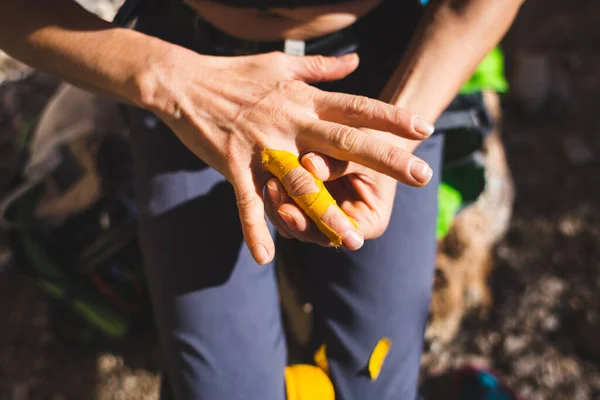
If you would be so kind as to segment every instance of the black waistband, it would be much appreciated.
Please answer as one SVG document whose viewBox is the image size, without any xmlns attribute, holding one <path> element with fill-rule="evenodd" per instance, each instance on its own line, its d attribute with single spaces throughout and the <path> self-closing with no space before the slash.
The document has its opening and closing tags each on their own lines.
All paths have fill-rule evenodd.
<svg viewBox="0 0 600 400">
<path fill-rule="evenodd" d="M 286 41 L 256 41 L 237 38 L 219 30 L 186 5 L 178 1 L 144 0 L 128 0 L 116 17 L 115 22 L 123 26 L 135 25 L 135 29 L 206 54 L 225 56 L 256 54 L 277 51 L 286 51 Z M 412 26 L 416 21 L 402 21 L 404 15 L 415 15 L 416 4 L 406 3 L 396 0 L 383 0 L 375 9 L 352 25 L 346 28 L 328 35 L 304 41 L 304 54 L 309 55 L 321 54 L 335 56 L 357 51 L 361 44 L 368 44 L 369 51 L 389 45 L 388 51 L 397 51 L 393 46 L 394 41 L 402 40 L 401 33 L 397 36 L 388 28 L 398 24 Z M 137 21 L 133 25 L 130 21 Z"/>
<path fill-rule="evenodd" d="M 228 56 L 236 56 L 265 53 L 275 51 L 286 51 L 286 40 L 270 41 L 257 41 L 240 39 L 227 34 L 219 30 L 209 23 L 200 17 L 196 16 L 194 20 L 194 28 L 196 40 L 205 44 L 210 51 L 215 55 Z M 287 46 L 300 46 L 302 55 L 314 55 L 319 54 L 337 56 L 357 51 L 359 46 L 359 38 L 352 26 L 343 30 L 335 32 L 331 34 L 305 41 L 288 41 Z"/>
</svg>

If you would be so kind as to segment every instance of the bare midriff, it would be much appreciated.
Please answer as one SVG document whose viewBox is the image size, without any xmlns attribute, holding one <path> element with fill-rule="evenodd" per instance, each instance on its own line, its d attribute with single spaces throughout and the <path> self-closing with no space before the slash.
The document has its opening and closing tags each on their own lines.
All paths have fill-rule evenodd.
<svg viewBox="0 0 600 400">
<path fill-rule="evenodd" d="M 319 6 L 312 6 L 289 9 L 283 8 L 274 8 L 266 10 L 261 10 L 254 8 L 243 8 L 230 6 L 209 0 L 186 0 L 186 3 L 190 6 L 202 17 L 219 29 L 233 36 L 249 40 L 266 41 L 284 39 L 292 39 L 305 40 L 325 35 L 342 29 L 352 24 L 379 4 L 380 0 L 350 0 L 344 3 Z"/>
</svg>

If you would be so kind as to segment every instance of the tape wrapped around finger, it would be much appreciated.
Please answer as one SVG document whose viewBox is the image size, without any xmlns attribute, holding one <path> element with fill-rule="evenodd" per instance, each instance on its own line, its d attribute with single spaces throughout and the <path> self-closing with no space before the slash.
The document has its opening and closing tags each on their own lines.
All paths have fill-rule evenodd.
<svg viewBox="0 0 600 400">
<path fill-rule="evenodd" d="M 313 176 L 318 191 L 311 193 L 298 196 L 290 196 L 294 201 L 307 215 L 316 225 L 321 232 L 337 247 L 341 246 L 343 237 L 331 227 L 324 222 L 322 218 L 329 207 L 333 206 L 338 208 L 354 226 L 358 228 L 356 222 L 342 211 L 324 185 L 322 181 Z M 270 149 L 264 149 L 262 152 L 262 161 L 264 168 L 276 177 L 286 188 L 289 195 L 289 190 L 283 181 L 286 175 L 295 168 L 302 168 L 297 155 L 286 151 Z"/>
</svg>

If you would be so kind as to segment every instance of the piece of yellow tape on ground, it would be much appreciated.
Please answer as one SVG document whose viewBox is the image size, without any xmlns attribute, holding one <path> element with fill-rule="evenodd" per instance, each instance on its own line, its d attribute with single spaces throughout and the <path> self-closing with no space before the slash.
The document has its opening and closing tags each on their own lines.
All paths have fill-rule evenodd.
<svg viewBox="0 0 600 400">
<path fill-rule="evenodd" d="M 308 216 L 317 226 L 320 231 L 337 247 L 341 246 L 343 237 L 321 220 L 330 205 L 336 207 L 342 211 L 325 187 L 322 181 L 313 176 L 316 184 L 319 190 L 317 192 L 298 196 L 290 196 L 295 202 Z M 290 152 L 265 148 L 262 152 L 262 162 L 266 170 L 272 174 L 285 186 L 283 182 L 284 177 L 295 168 L 301 167 L 298 156 Z M 347 216 L 354 226 L 358 228 L 356 222 L 351 218 Z"/>
<path fill-rule="evenodd" d="M 320 368 L 328 375 L 329 375 L 329 366 L 327 358 L 326 350 L 326 346 L 327 345 L 323 344 L 317 350 L 314 354 L 313 358 L 316 365 Z"/>
<path fill-rule="evenodd" d="M 287 400 L 335 400 L 335 395 L 334 388 L 328 376 L 319 368 L 315 366 L 304 364 L 297 364 L 286 367 L 284 372 L 287 396 L 286 397 Z"/>
<path fill-rule="evenodd" d="M 390 339 L 386 337 L 382 337 L 377 343 L 369 358 L 368 369 L 370 380 L 376 380 L 380 374 L 382 368 L 385 360 L 388 354 L 391 349 L 392 343 Z M 329 375 L 329 365 L 326 352 L 326 345 L 322 344 L 314 354 L 314 361 L 316 365 L 328 375 Z"/>
<path fill-rule="evenodd" d="M 385 360 L 391 348 L 392 344 L 391 339 L 384 337 L 379 340 L 370 356 L 368 367 L 369 372 L 371 380 L 376 380 L 380 373 L 383 366 Z"/>
</svg>

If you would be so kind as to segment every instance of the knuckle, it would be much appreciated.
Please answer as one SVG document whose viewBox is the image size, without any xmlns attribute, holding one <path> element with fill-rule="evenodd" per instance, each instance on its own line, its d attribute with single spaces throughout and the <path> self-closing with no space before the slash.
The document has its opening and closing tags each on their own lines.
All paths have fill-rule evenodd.
<svg viewBox="0 0 600 400">
<path fill-rule="evenodd" d="M 335 145 L 341 150 L 345 152 L 351 153 L 355 151 L 359 142 L 360 133 L 357 129 L 345 126 L 341 126 L 334 129 L 332 136 L 332 139 Z"/>
<path fill-rule="evenodd" d="M 288 194 L 292 196 L 296 196 L 313 193 L 318 190 L 314 180 L 310 174 L 300 168 L 296 168 L 296 169 L 290 172 L 286 177 L 287 182 Z"/>
<path fill-rule="evenodd" d="M 309 98 L 311 90 L 309 85 L 301 81 L 297 80 L 286 80 L 284 81 L 279 81 L 277 84 L 277 90 L 284 94 L 287 97 L 296 101 L 302 102 Z"/>
<path fill-rule="evenodd" d="M 283 81 L 278 81 L 275 86 L 275 88 L 277 91 L 285 93 L 293 90 L 293 86 L 295 81 L 291 80 L 281 80 Z"/>
<path fill-rule="evenodd" d="M 269 61 L 275 64 L 276 65 L 285 63 L 288 59 L 288 56 L 284 53 L 280 51 L 274 51 L 267 54 L 268 58 L 269 56 Z"/>
<path fill-rule="evenodd" d="M 308 84 L 298 80 L 293 80 L 288 82 L 288 88 L 290 91 L 302 94 L 306 92 L 307 92 Z"/>
<path fill-rule="evenodd" d="M 324 74 L 328 65 L 327 58 L 321 55 L 315 55 L 310 58 L 309 68 L 315 79 L 320 80 L 324 77 Z"/>
<path fill-rule="evenodd" d="M 411 127 L 412 129 L 412 120 L 413 114 L 408 110 L 404 108 L 396 107 L 394 107 L 393 117 L 395 122 L 405 127 Z"/>
<path fill-rule="evenodd" d="M 316 56 L 312 56 L 311 59 L 313 63 L 314 66 L 318 68 L 323 68 L 327 66 L 327 60 L 329 59 L 322 55 L 314 55 Z"/>
<path fill-rule="evenodd" d="M 406 155 L 404 151 L 396 147 L 386 147 L 383 152 L 381 160 L 384 164 L 391 167 L 398 168 L 400 164 L 405 162 L 406 158 Z"/>
<path fill-rule="evenodd" d="M 251 210 L 260 204 L 258 204 L 259 200 L 257 196 L 249 193 L 242 192 L 237 194 L 237 206 L 240 211 L 246 213 Z"/>
<path fill-rule="evenodd" d="M 367 97 L 363 96 L 353 96 L 349 104 L 347 112 L 354 116 L 361 116 L 370 112 L 372 108 L 371 101 Z"/>
</svg>

